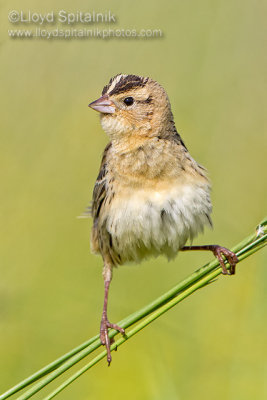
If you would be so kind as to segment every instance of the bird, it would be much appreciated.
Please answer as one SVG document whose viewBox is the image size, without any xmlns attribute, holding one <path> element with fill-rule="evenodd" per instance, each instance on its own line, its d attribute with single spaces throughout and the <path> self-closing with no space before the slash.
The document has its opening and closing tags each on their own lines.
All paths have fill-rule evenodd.
<svg viewBox="0 0 267 400">
<path fill-rule="evenodd" d="M 117 74 L 104 86 L 101 97 L 89 104 L 90 108 L 100 113 L 100 121 L 103 129 L 110 139 L 104 150 L 99 172 L 94 186 L 91 213 L 93 220 L 91 239 L 92 252 L 101 255 L 103 260 L 104 302 L 100 327 L 100 343 L 106 347 L 108 366 L 111 361 L 111 343 L 108 332 L 110 327 L 125 335 L 125 330 L 116 324 L 110 323 L 107 315 L 108 295 L 114 267 L 130 263 L 138 263 L 147 258 L 165 255 L 168 260 L 174 259 L 180 251 L 197 250 L 210 250 L 219 261 L 223 274 L 234 275 L 238 257 L 225 247 L 214 245 L 191 246 L 193 239 L 207 226 L 212 226 L 211 214 L 212 206 L 210 197 L 211 185 L 205 168 L 196 162 L 191 155 L 176 128 L 168 95 L 162 86 L 156 81 L 148 77 L 130 74 Z M 229 270 L 225 267 L 224 258 L 229 262 Z M 189 241 L 191 245 L 185 245 Z"/>
</svg>

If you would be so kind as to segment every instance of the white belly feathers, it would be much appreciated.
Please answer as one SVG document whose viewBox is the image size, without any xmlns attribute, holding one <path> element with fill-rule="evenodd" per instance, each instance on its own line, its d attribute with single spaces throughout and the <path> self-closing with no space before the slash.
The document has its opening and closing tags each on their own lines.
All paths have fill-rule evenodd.
<svg viewBox="0 0 267 400">
<path fill-rule="evenodd" d="M 212 209 L 209 194 L 209 188 L 208 184 L 197 185 L 189 184 L 187 185 L 173 187 L 169 190 L 165 190 L 158 192 L 144 189 L 136 191 L 127 197 L 115 197 L 112 202 L 108 215 L 106 228 L 111 235 L 114 249 L 120 256 L 123 263 L 128 261 L 139 261 L 143 258 L 165 254 L 169 260 L 177 255 L 178 250 L 183 247 L 188 239 L 192 240 L 199 232 L 203 231 L 204 225 L 211 225 L 210 214 Z"/>
</svg>

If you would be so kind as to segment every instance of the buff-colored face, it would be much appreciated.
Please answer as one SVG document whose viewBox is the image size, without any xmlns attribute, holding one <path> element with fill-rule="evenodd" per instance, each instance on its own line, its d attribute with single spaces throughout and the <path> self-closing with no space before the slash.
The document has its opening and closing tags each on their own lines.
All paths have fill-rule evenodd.
<svg viewBox="0 0 267 400">
<path fill-rule="evenodd" d="M 154 125 L 158 126 L 160 121 L 162 122 L 171 115 L 170 107 L 167 95 L 163 88 L 156 82 L 150 79 L 132 75 L 118 75 L 110 80 L 109 84 L 103 88 L 102 97 L 88 105 L 92 108 L 101 113 L 101 123 L 104 130 L 112 139 L 118 139 L 130 135 L 155 135 L 157 130 Z"/>
</svg>

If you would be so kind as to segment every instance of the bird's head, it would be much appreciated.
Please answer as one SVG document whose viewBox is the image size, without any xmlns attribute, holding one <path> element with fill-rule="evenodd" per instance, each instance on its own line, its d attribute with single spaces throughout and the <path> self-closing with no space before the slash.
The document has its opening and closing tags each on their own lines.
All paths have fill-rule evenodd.
<svg viewBox="0 0 267 400">
<path fill-rule="evenodd" d="M 132 137 L 154 137 L 160 135 L 169 121 L 172 121 L 172 114 L 168 97 L 164 89 L 155 81 L 149 78 L 135 75 L 129 75 L 119 74 L 112 78 L 102 91 L 102 96 L 97 100 L 89 104 L 89 107 L 101 113 L 101 125 L 112 141 L 118 141 Z"/>
</svg>

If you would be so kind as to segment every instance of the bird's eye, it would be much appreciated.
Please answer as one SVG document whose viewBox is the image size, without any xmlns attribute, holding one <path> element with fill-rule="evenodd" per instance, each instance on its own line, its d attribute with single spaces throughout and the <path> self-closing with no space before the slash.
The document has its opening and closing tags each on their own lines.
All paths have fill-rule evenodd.
<svg viewBox="0 0 267 400">
<path fill-rule="evenodd" d="M 127 97 L 124 99 L 124 103 L 127 105 L 125 106 L 129 106 L 133 104 L 134 102 L 134 101 L 133 97 Z"/>
</svg>

